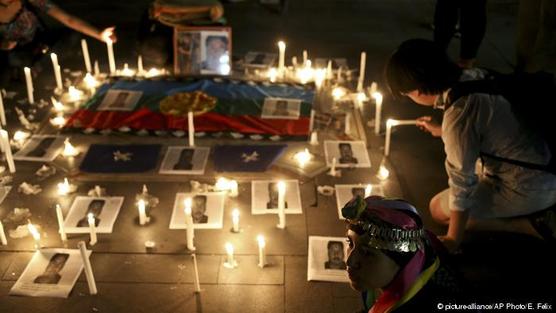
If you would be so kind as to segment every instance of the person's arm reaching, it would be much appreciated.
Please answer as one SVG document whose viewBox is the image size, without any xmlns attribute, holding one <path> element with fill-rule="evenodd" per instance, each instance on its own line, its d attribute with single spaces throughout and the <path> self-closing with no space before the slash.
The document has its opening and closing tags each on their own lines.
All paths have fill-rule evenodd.
<svg viewBox="0 0 556 313">
<path fill-rule="evenodd" d="M 73 15 L 69 14 L 55 5 L 53 5 L 48 9 L 47 14 L 48 14 L 66 26 L 75 30 L 104 42 L 110 40 L 115 43 L 117 39 L 114 33 L 114 27 L 110 27 L 103 30 L 98 29 L 88 23 Z"/>
</svg>

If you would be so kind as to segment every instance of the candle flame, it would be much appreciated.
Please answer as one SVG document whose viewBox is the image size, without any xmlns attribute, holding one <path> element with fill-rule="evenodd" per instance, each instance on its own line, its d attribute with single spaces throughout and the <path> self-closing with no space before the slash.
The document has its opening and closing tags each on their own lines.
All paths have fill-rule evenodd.
<svg viewBox="0 0 556 313">
<path fill-rule="evenodd" d="M 284 194 L 286 190 L 286 185 L 284 181 L 279 181 L 277 185 L 278 191 L 280 193 Z"/>
<path fill-rule="evenodd" d="M 234 248 L 232 244 L 228 242 L 226 243 L 225 244 L 225 248 L 227 252 L 227 254 L 233 254 L 234 252 Z"/>
<path fill-rule="evenodd" d="M 278 70 L 275 68 L 273 67 L 269 69 L 267 75 L 271 82 L 275 82 L 278 76 Z"/>
<path fill-rule="evenodd" d="M 264 248 L 266 246 L 266 242 L 264 236 L 262 235 L 258 235 L 257 238 L 258 243 L 259 247 Z"/>
<path fill-rule="evenodd" d="M 301 151 L 297 153 L 294 155 L 294 159 L 298 162 L 301 167 L 304 167 L 312 158 L 312 156 L 308 149 L 303 150 L 305 151 Z"/>
<path fill-rule="evenodd" d="M 79 154 L 79 150 L 74 147 L 69 141 L 69 138 L 66 138 L 64 142 L 65 148 L 64 146 L 63 155 L 67 157 L 71 157 L 75 156 Z"/>
<path fill-rule="evenodd" d="M 235 218 L 239 218 L 240 213 L 238 209 L 237 208 L 233 210 L 232 213 L 232 217 Z"/>
<path fill-rule="evenodd" d="M 62 183 L 58 183 L 57 188 L 58 186 L 58 193 L 61 195 L 67 195 L 70 191 L 70 186 L 67 178 L 64 178 L 64 180 Z"/>
<path fill-rule="evenodd" d="M 132 76 L 135 74 L 135 71 L 129 68 L 128 64 L 126 63 L 125 62 L 123 70 L 120 71 L 120 74 L 123 76 L 131 77 Z"/>
<path fill-rule="evenodd" d="M 226 178 L 222 177 L 219 177 L 215 185 L 215 190 L 220 191 L 226 191 L 231 189 L 231 181 Z"/>
<path fill-rule="evenodd" d="M 64 126 L 66 122 L 66 120 L 63 115 L 59 115 L 49 120 L 52 125 L 60 128 Z"/>
<path fill-rule="evenodd" d="M 92 89 L 98 86 L 99 84 L 98 80 L 93 76 L 89 73 L 87 73 L 84 79 L 85 84 L 88 89 Z"/>
<path fill-rule="evenodd" d="M 15 132 L 13 137 L 14 141 L 20 142 L 25 140 L 25 139 L 29 138 L 30 134 L 30 133 L 23 131 L 18 130 L 18 131 Z"/>
<path fill-rule="evenodd" d="M 381 165 L 379 169 L 378 175 L 377 175 L 380 180 L 386 180 L 389 176 L 389 170 L 383 165 Z"/>
<path fill-rule="evenodd" d="M 77 101 L 81 99 L 83 95 L 83 92 L 73 86 L 70 86 L 68 90 L 69 97 L 70 101 Z"/>
<path fill-rule="evenodd" d="M 65 110 L 65 106 L 59 101 L 57 100 L 53 97 L 51 97 L 51 101 L 53 105 L 53 109 L 57 112 L 61 112 Z"/>
<path fill-rule="evenodd" d="M 283 41 L 278 41 L 278 44 L 277 42 L 279 49 L 284 50 L 285 50 L 286 46 L 285 42 Z"/>
<path fill-rule="evenodd" d="M 332 95 L 335 100 L 339 100 L 340 99 L 346 95 L 346 91 L 345 88 L 341 87 L 335 87 L 332 91 Z"/>
</svg>

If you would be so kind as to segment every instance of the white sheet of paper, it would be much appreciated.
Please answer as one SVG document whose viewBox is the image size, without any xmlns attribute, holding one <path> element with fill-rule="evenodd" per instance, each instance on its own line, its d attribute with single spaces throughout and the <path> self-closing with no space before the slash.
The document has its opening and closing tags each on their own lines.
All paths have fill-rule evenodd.
<svg viewBox="0 0 556 313">
<path fill-rule="evenodd" d="M 135 109 L 136 105 L 142 96 L 143 92 L 126 90 L 110 89 L 106 93 L 102 101 L 96 110 L 101 111 L 132 111 Z"/>
<path fill-rule="evenodd" d="M 265 98 L 263 105 L 261 116 L 264 119 L 290 119 L 295 120 L 299 119 L 300 115 L 301 101 L 300 99 L 280 98 Z"/>
<path fill-rule="evenodd" d="M 52 297 L 67 298 L 74 286 L 83 268 L 83 263 L 79 249 L 42 249 L 35 252 L 21 275 L 11 289 L 9 294 L 14 295 L 40 297 Z M 87 253 L 89 257 L 93 251 L 88 250 Z"/>
<path fill-rule="evenodd" d="M 255 215 L 260 214 L 278 214 L 278 209 L 277 200 L 278 196 L 277 191 L 277 181 L 265 180 L 259 181 L 252 181 L 251 206 L 252 204 L 251 213 Z M 302 214 L 302 207 L 299 186 L 298 180 L 284 180 L 286 187 L 286 192 L 285 197 L 286 203 L 285 214 Z M 274 187 L 270 192 L 269 186 L 272 183 Z"/>
<path fill-rule="evenodd" d="M 345 237 L 331 237 L 309 236 L 308 259 L 308 268 L 307 275 L 308 281 L 312 280 L 338 282 L 349 282 L 347 271 L 345 269 L 347 257 L 347 243 Z M 339 251 L 334 249 L 334 246 L 338 247 L 341 243 L 343 250 Z M 331 244 L 330 253 L 328 246 L 329 242 L 334 242 Z M 343 257 L 343 261 L 339 261 L 339 257 Z"/>
<path fill-rule="evenodd" d="M 223 226 L 223 218 L 224 204 L 226 196 L 224 192 L 212 192 L 208 193 L 177 193 L 175 200 L 169 227 L 171 229 L 187 229 L 184 210 L 185 208 L 184 200 L 188 197 L 192 197 L 192 214 L 194 226 L 195 229 L 221 229 Z"/>
<path fill-rule="evenodd" d="M 169 146 L 160 167 L 159 173 L 163 174 L 186 175 L 203 175 L 207 161 L 209 156 L 210 148 L 206 147 L 197 147 L 193 148 L 185 146 Z"/>
<path fill-rule="evenodd" d="M 62 150 L 64 143 L 65 137 L 60 136 L 48 135 L 33 135 L 26 143 L 23 148 L 14 154 L 14 159 L 24 161 L 52 162 Z"/>
<path fill-rule="evenodd" d="M 358 168 L 367 168 L 371 167 L 371 163 L 369 157 L 366 147 L 363 141 L 325 141 L 324 144 L 325 157 L 327 166 L 331 166 L 333 157 L 336 157 L 336 167 L 341 168 L 357 167 Z"/>
<path fill-rule="evenodd" d="M 112 233 L 114 224 L 124 200 L 124 197 L 99 197 L 77 196 L 74 200 L 66 217 L 64 223 L 66 233 L 89 233 L 89 227 L 87 219 L 87 214 L 90 212 L 95 214 L 98 226 L 96 228 L 97 233 Z"/>
</svg>

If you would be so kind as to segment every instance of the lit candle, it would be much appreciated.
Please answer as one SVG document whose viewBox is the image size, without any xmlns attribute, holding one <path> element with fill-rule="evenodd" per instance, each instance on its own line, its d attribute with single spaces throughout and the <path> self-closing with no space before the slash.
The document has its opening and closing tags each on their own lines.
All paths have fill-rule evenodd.
<svg viewBox="0 0 556 313">
<path fill-rule="evenodd" d="M 389 171 L 382 163 L 379 168 L 379 170 L 377 174 L 377 177 L 382 181 L 386 180 L 389 176 Z"/>
<path fill-rule="evenodd" d="M 18 141 L 16 142 L 21 142 L 29 138 L 30 134 L 30 133 L 23 131 L 22 131 L 19 130 L 14 133 L 13 140 Z"/>
<path fill-rule="evenodd" d="M 311 160 L 312 156 L 309 152 L 307 148 L 303 151 L 301 151 L 295 154 L 294 157 L 294 158 L 298 163 L 300 167 L 303 167 Z"/>
<path fill-rule="evenodd" d="M 187 239 L 186 237 L 187 243 L 187 249 L 191 251 L 195 251 L 196 249 L 193 242 L 194 238 L 194 228 L 192 216 L 192 199 L 189 197 L 184 200 L 185 208 L 186 231 Z"/>
<path fill-rule="evenodd" d="M 144 200 L 142 199 L 138 201 L 139 222 L 140 224 L 141 225 L 145 225 L 148 221 L 149 219 L 146 214 L 146 205 Z"/>
<path fill-rule="evenodd" d="M 317 131 L 313 131 L 312 133 L 311 131 L 310 141 L 310 145 L 317 145 L 319 144 L 318 139 L 318 135 Z"/>
<path fill-rule="evenodd" d="M 332 65 L 332 60 L 328 60 L 326 72 L 326 79 L 330 80 L 331 79 L 333 78 Z"/>
<path fill-rule="evenodd" d="M 363 86 L 365 73 L 366 61 L 366 53 L 364 52 L 361 53 L 360 70 L 357 88 L 358 93 L 359 92 L 363 91 Z"/>
<path fill-rule="evenodd" d="M 230 189 L 230 180 L 224 177 L 219 177 L 216 182 L 215 187 L 214 185 L 215 191 L 229 191 Z"/>
<path fill-rule="evenodd" d="M 194 268 L 194 277 L 195 291 L 196 293 L 200 293 L 201 292 L 199 276 L 197 261 L 195 252 L 194 254 L 193 252 L 192 256 Z"/>
<path fill-rule="evenodd" d="M 371 84 L 371 86 L 369 88 L 369 94 L 372 95 L 376 92 L 378 91 L 378 87 L 377 83 L 373 81 Z"/>
<path fill-rule="evenodd" d="M 64 146 L 65 146 L 62 154 L 66 157 L 73 157 L 78 155 L 79 154 L 79 150 L 77 149 L 70 143 L 69 138 L 66 138 L 64 142 Z"/>
<path fill-rule="evenodd" d="M 7 125 L 5 113 L 3 98 L 1 90 L 0 92 L 0 126 L 5 126 Z"/>
<path fill-rule="evenodd" d="M 237 267 L 237 262 L 234 258 L 234 248 L 232 244 L 228 242 L 225 245 L 226 250 L 227 254 L 227 260 L 224 264 L 225 267 L 229 268 L 233 268 Z"/>
<path fill-rule="evenodd" d="M 258 235 L 257 237 L 259 252 L 259 261 L 258 266 L 262 268 L 264 268 L 266 264 L 266 260 L 265 249 L 266 243 L 264 238 L 262 235 Z"/>
<path fill-rule="evenodd" d="M 55 79 L 57 87 L 56 88 L 61 92 L 63 89 L 61 71 L 61 69 L 59 65 L 57 56 L 55 53 L 51 53 L 51 59 L 53 66 L 54 73 L 55 75 Z"/>
<path fill-rule="evenodd" d="M 87 43 L 88 42 L 84 39 L 81 40 L 81 44 L 84 60 L 84 61 L 87 73 L 92 73 L 91 61 L 90 59 L 88 47 Z"/>
<path fill-rule="evenodd" d="M 364 195 L 365 197 L 366 198 L 370 196 L 371 196 L 372 190 L 372 186 L 371 184 L 367 184 L 366 186 Z"/>
<path fill-rule="evenodd" d="M 334 177 L 337 176 L 336 167 L 336 161 L 337 163 L 336 157 L 333 157 L 332 160 L 332 162 L 330 170 L 329 175 L 334 176 Z"/>
<path fill-rule="evenodd" d="M 86 216 L 88 216 L 88 220 L 90 236 L 90 240 L 89 244 L 92 246 L 96 244 L 97 242 L 97 238 L 95 221 L 95 217 L 93 213 L 90 213 Z"/>
<path fill-rule="evenodd" d="M 314 80 L 317 91 L 321 89 L 323 85 L 326 78 L 326 70 L 322 69 L 317 69 L 313 72 L 314 76 Z"/>
<path fill-rule="evenodd" d="M 70 193 L 72 188 L 69 183 L 67 178 L 64 178 L 64 180 L 62 183 L 58 183 L 57 187 L 58 189 L 58 194 L 61 195 L 66 195 Z"/>
<path fill-rule="evenodd" d="M 83 263 L 85 274 L 88 284 L 89 291 L 91 295 L 93 295 L 97 294 L 97 289 L 89 258 L 87 252 L 85 244 L 82 240 L 78 244 L 78 246 Z"/>
<path fill-rule="evenodd" d="M 56 204 L 56 212 L 59 229 L 59 233 L 62 241 L 67 241 L 67 238 L 66 233 L 64 227 L 64 222 L 62 210 L 60 205 L 58 204 Z"/>
<path fill-rule="evenodd" d="M 345 96 L 346 94 L 346 90 L 342 87 L 335 87 L 332 91 L 332 95 L 334 99 L 335 100 L 339 100 Z"/>
<path fill-rule="evenodd" d="M 396 126 L 407 125 L 416 125 L 418 121 L 414 120 L 400 120 L 388 119 L 386 124 L 387 128 L 386 131 L 385 146 L 384 155 L 387 156 L 389 155 L 391 142 L 391 133 L 392 127 Z"/>
<path fill-rule="evenodd" d="M 98 80 L 93 76 L 89 73 L 87 73 L 84 78 L 83 80 L 88 90 L 89 89 L 93 94 L 95 90 L 95 89 L 99 84 Z"/>
<path fill-rule="evenodd" d="M 152 68 L 144 75 L 148 78 L 157 76 L 161 75 L 162 71 L 155 68 Z"/>
<path fill-rule="evenodd" d="M 269 69 L 268 74 L 267 74 L 270 81 L 271 82 L 275 82 L 278 76 L 278 70 L 275 68 L 273 67 Z"/>
<path fill-rule="evenodd" d="M 125 63 L 124 66 L 123 70 L 119 73 L 123 76 L 125 76 L 129 77 L 134 75 L 135 73 L 135 71 L 131 70 L 128 65 L 129 64 Z"/>
<path fill-rule="evenodd" d="M 140 54 L 138 57 L 138 62 L 137 60 L 138 66 L 138 70 L 137 70 L 139 75 L 143 75 L 144 74 L 144 70 L 142 57 Z"/>
<path fill-rule="evenodd" d="M 36 249 L 40 249 L 41 248 L 41 244 L 40 240 L 41 236 L 39 232 L 35 226 L 28 220 L 28 224 L 27 224 L 29 232 L 32 236 L 35 242 L 35 247 Z"/>
<path fill-rule="evenodd" d="M 237 208 L 232 211 L 232 232 L 237 233 L 239 232 L 239 216 L 240 214 L 238 209 Z"/>
<path fill-rule="evenodd" d="M 65 110 L 65 106 L 59 101 L 58 101 L 53 97 L 51 97 L 51 101 L 53 105 L 53 108 L 55 112 L 59 112 L 59 113 L 64 111 Z"/>
<path fill-rule="evenodd" d="M 381 124 L 381 115 L 383 98 L 382 94 L 378 92 L 373 92 L 372 96 L 375 100 L 376 105 L 375 108 L 375 134 L 379 136 Z"/>
<path fill-rule="evenodd" d="M 188 131 L 189 145 L 190 147 L 194 147 L 194 137 L 195 131 L 194 124 L 193 113 L 194 112 L 190 111 L 188 113 Z"/>
<path fill-rule="evenodd" d="M 70 86 L 68 90 L 69 100 L 73 102 L 74 102 L 78 101 L 82 99 L 83 93 L 82 91 L 78 89 L 73 86 Z"/>
<path fill-rule="evenodd" d="M 113 45 L 113 41 L 109 39 L 106 42 L 107 46 L 108 56 L 109 65 L 110 75 L 114 75 L 116 72 L 116 67 L 114 54 Z"/>
<path fill-rule="evenodd" d="M 278 211 L 279 223 L 277 226 L 278 228 L 283 229 L 286 227 L 285 204 L 286 186 L 286 185 L 283 181 L 279 181 L 277 185 L 278 189 Z"/>
<path fill-rule="evenodd" d="M 313 109 L 311 109 L 310 116 L 309 127 L 309 131 L 313 131 L 314 129 L 315 110 Z"/>
<path fill-rule="evenodd" d="M 351 118 L 351 113 L 346 113 L 345 116 L 345 125 L 344 133 L 348 136 L 351 131 L 351 126 L 350 122 Z"/>
<path fill-rule="evenodd" d="M 8 244 L 3 225 L 0 219 L 0 242 L 2 245 L 6 245 Z"/>
<path fill-rule="evenodd" d="M 28 100 L 30 104 L 34 104 L 34 97 L 33 93 L 34 91 L 32 78 L 31 74 L 31 70 L 29 67 L 25 67 L 24 70 L 26 80 L 26 84 L 27 90 Z"/>
<path fill-rule="evenodd" d="M 59 115 L 55 117 L 51 119 L 50 118 L 50 123 L 54 126 L 60 128 L 61 128 L 65 125 L 66 121 L 66 120 L 63 115 Z"/>
<path fill-rule="evenodd" d="M 285 42 L 281 41 L 278 42 L 279 52 L 279 63 L 278 70 L 280 75 L 284 75 L 285 67 L 285 52 L 286 46 Z"/>
<path fill-rule="evenodd" d="M 238 195 L 238 184 L 236 180 L 231 180 L 229 183 L 229 191 L 228 195 L 231 197 L 237 197 Z"/>
<path fill-rule="evenodd" d="M 0 144 L 2 145 L 6 160 L 7 161 L 10 173 L 15 173 L 16 171 L 15 165 L 9 140 L 9 136 L 6 130 L 0 129 Z"/>
<path fill-rule="evenodd" d="M 99 78 L 100 74 L 99 64 L 97 60 L 95 60 L 94 65 L 94 76 Z"/>
<path fill-rule="evenodd" d="M 302 52 L 303 58 L 303 66 L 306 66 L 308 58 L 308 55 L 307 50 L 303 50 L 303 54 Z"/>
</svg>

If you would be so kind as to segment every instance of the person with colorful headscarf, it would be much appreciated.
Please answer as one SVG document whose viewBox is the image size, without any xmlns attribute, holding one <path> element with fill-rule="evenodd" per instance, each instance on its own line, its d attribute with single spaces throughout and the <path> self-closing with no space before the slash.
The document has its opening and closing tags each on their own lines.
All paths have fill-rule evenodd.
<svg viewBox="0 0 556 313">
<path fill-rule="evenodd" d="M 385 199 L 379 196 L 372 196 L 364 199 L 358 195 L 343 207 L 342 214 L 348 224 L 348 247 L 347 269 L 352 288 L 362 293 L 365 310 L 371 313 L 402 312 L 432 312 L 437 310 L 438 303 L 446 303 L 467 296 L 455 272 L 451 271 L 440 256 L 443 247 L 433 234 L 425 230 L 416 209 L 406 201 Z"/>
</svg>

